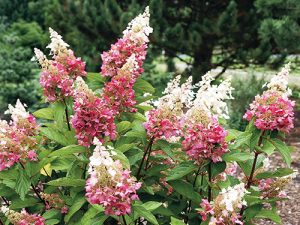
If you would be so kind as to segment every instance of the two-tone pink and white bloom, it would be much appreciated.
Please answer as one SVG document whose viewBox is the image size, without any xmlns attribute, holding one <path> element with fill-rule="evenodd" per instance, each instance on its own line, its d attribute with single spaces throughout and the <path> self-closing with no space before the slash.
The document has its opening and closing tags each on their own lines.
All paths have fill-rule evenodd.
<svg viewBox="0 0 300 225">
<path fill-rule="evenodd" d="M 37 160 L 36 148 L 37 142 L 35 138 L 36 134 L 37 134 L 38 126 L 35 120 L 35 117 L 28 113 L 25 108 L 23 104 L 18 100 L 15 106 L 9 105 L 8 113 L 12 115 L 11 117 L 12 119 L 9 124 L 5 121 L 0 121 L 0 137 L 1 141 L 0 150 L 0 171 L 10 167 L 19 162 L 26 162 L 26 160 L 33 161 Z"/>
<path fill-rule="evenodd" d="M 91 145 L 95 137 L 103 142 L 106 136 L 110 140 L 115 139 L 116 135 L 116 126 L 114 122 L 114 111 L 109 108 L 105 101 L 97 96 L 87 85 L 81 77 L 78 77 L 74 85 L 74 101 L 74 115 L 71 120 L 72 126 L 75 130 L 76 136 L 80 145 L 87 146 Z"/>
<path fill-rule="evenodd" d="M 49 102 L 60 101 L 67 97 L 69 97 L 73 95 L 72 85 L 74 81 L 78 76 L 82 77 L 86 76 L 85 68 L 85 64 L 80 58 L 76 58 L 72 50 L 68 49 L 69 45 L 63 41 L 62 36 L 55 31 L 51 28 L 49 28 L 51 43 L 46 47 L 50 49 L 50 54 L 52 55 L 52 59 L 48 60 L 46 56 L 38 49 L 34 48 L 35 57 L 39 63 L 42 69 L 40 80 L 40 85 L 42 86 L 44 95 Z"/>
<path fill-rule="evenodd" d="M 200 209 L 198 213 L 202 216 L 202 220 L 205 221 L 207 220 L 208 216 L 210 216 L 209 223 L 211 225 L 222 225 L 227 224 L 225 225 L 245 224 L 241 220 L 240 211 L 243 206 L 247 204 L 243 197 L 249 192 L 245 189 L 245 185 L 242 183 L 222 190 L 213 202 L 208 202 L 205 198 L 200 205 L 202 209 Z"/>
<path fill-rule="evenodd" d="M 258 129 L 263 130 L 276 130 L 281 131 L 286 133 L 290 131 L 294 126 L 293 122 L 294 118 L 294 114 L 293 109 L 296 102 L 289 100 L 288 96 L 291 92 L 287 85 L 288 85 L 289 64 L 287 64 L 277 76 L 273 77 L 267 85 L 268 89 L 260 96 L 256 96 L 254 101 L 250 105 L 250 109 L 248 109 L 244 116 L 245 119 L 249 121 L 254 119 L 254 124 Z"/>
<path fill-rule="evenodd" d="M 95 138 L 94 142 L 95 147 L 93 154 L 90 158 L 89 171 L 90 177 L 86 183 L 86 196 L 88 200 L 91 204 L 98 204 L 104 207 L 106 215 L 114 215 L 119 216 L 131 213 L 131 202 L 138 199 L 136 191 L 141 187 L 141 183 L 137 183 L 133 177 L 131 177 L 129 170 L 123 168 L 123 167 L 119 160 L 114 160 L 112 155 L 113 153 L 104 147 L 99 140 Z"/>
</svg>

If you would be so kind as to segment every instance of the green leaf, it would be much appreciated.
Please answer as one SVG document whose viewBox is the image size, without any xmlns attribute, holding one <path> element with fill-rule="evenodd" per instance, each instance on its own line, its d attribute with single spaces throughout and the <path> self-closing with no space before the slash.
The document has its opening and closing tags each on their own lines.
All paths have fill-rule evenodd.
<svg viewBox="0 0 300 225">
<path fill-rule="evenodd" d="M 280 216 L 275 212 L 270 210 L 262 209 L 263 210 L 259 210 L 261 211 L 257 213 L 255 217 L 258 218 L 264 218 L 271 219 L 273 221 L 278 224 L 282 224 Z"/>
<path fill-rule="evenodd" d="M 117 154 L 112 156 L 114 157 L 112 158 L 119 160 L 126 169 L 130 169 L 130 163 L 127 157 L 121 152 L 117 150 L 115 150 L 113 151 Z"/>
<path fill-rule="evenodd" d="M 30 187 L 30 180 L 28 176 L 25 172 L 25 171 L 20 168 L 19 170 L 19 174 L 17 178 L 16 183 L 15 189 L 16 191 L 20 196 L 21 200 L 25 200 L 25 196 L 28 192 Z"/>
<path fill-rule="evenodd" d="M 65 216 L 64 220 L 67 224 L 68 222 L 75 213 L 83 206 L 86 201 L 86 198 L 84 197 L 79 197 L 75 198 L 73 203 L 71 207 L 70 207 L 68 212 Z"/>
<path fill-rule="evenodd" d="M 236 139 L 242 132 L 237 130 L 231 129 L 229 129 L 228 132 L 228 134 L 225 139 L 228 143 L 229 142 Z"/>
<path fill-rule="evenodd" d="M 153 201 L 149 201 L 141 205 L 144 207 L 144 208 L 151 212 L 153 211 L 162 205 L 162 203 Z"/>
<path fill-rule="evenodd" d="M 168 181 L 175 180 L 179 179 L 188 174 L 194 171 L 198 168 L 198 166 L 190 162 L 183 162 L 177 166 L 169 172 L 167 177 L 166 180 Z"/>
<path fill-rule="evenodd" d="M 273 144 L 267 139 L 263 139 L 262 144 L 262 146 L 260 150 L 261 151 L 267 154 L 268 155 L 270 155 L 274 152 L 275 148 Z"/>
<path fill-rule="evenodd" d="M 178 219 L 174 217 L 171 217 L 171 221 L 170 225 L 185 225 L 185 223 L 181 220 Z"/>
<path fill-rule="evenodd" d="M 55 180 L 50 181 L 46 184 L 52 186 L 68 186 L 77 187 L 81 187 L 85 186 L 85 180 L 83 179 L 77 179 L 73 178 L 63 177 L 64 178 L 59 178 Z"/>
<path fill-rule="evenodd" d="M 286 145 L 285 143 L 278 139 L 270 139 L 270 141 L 274 146 L 280 153 L 284 159 L 287 165 L 290 167 L 291 163 L 291 157 L 290 150 Z"/>
<path fill-rule="evenodd" d="M 195 201 L 196 204 L 200 204 L 201 200 L 201 198 L 200 194 L 195 191 L 192 185 L 192 184 L 186 182 L 181 180 L 178 180 L 174 181 L 168 182 L 174 189 L 175 191 L 189 199 Z"/>
<path fill-rule="evenodd" d="M 250 139 L 250 150 L 254 150 L 254 147 L 257 146 L 259 140 L 262 133 L 261 131 L 255 128 L 255 130 L 254 130 Z"/>
<path fill-rule="evenodd" d="M 132 137 L 141 139 L 145 139 L 147 136 L 145 131 L 142 131 L 132 130 L 128 132 L 124 135 L 127 137 Z"/>
<path fill-rule="evenodd" d="M 53 218 L 55 218 L 61 214 L 60 211 L 53 209 L 49 209 L 51 210 L 48 210 L 42 215 L 44 219 L 45 218 L 47 220 Z"/>
<path fill-rule="evenodd" d="M 64 147 L 60 149 L 53 151 L 50 155 L 49 153 L 49 157 L 55 157 L 53 156 L 62 157 L 67 155 L 71 155 L 75 153 L 81 153 L 86 151 L 86 148 L 82 146 L 78 145 L 71 145 Z"/>
<path fill-rule="evenodd" d="M 226 168 L 226 163 L 224 162 L 218 162 L 216 163 L 212 163 L 211 168 L 212 166 L 212 177 L 215 177 L 219 174 L 223 172 Z"/>
<path fill-rule="evenodd" d="M 91 223 L 91 219 L 93 218 L 99 213 L 105 210 L 103 209 L 104 208 L 100 209 L 93 206 L 95 205 L 91 206 L 83 216 L 81 220 L 81 224 L 84 225 L 90 225 Z"/>
<path fill-rule="evenodd" d="M 289 168 L 280 168 L 275 171 L 269 171 L 257 174 L 256 177 L 258 179 L 263 179 L 277 177 L 281 177 L 286 176 L 290 174 L 294 173 L 294 170 Z"/>
<path fill-rule="evenodd" d="M 116 148 L 116 150 L 117 150 L 123 153 L 131 149 L 137 145 L 134 143 L 130 143 L 132 144 L 124 144 Z"/>
<path fill-rule="evenodd" d="M 248 132 L 244 132 L 242 133 L 237 137 L 235 142 L 234 144 L 234 148 L 238 148 L 243 145 L 246 144 L 248 145 L 251 137 L 252 135 L 252 133 Z"/>
<path fill-rule="evenodd" d="M 131 123 L 128 121 L 123 121 L 117 124 L 117 131 L 119 134 L 123 134 L 124 133 L 130 129 L 131 129 Z"/>
<path fill-rule="evenodd" d="M 105 79 L 101 74 L 97 73 L 88 72 L 87 75 L 87 81 L 86 81 L 90 89 L 95 90 L 100 89 L 103 85 Z"/>
<path fill-rule="evenodd" d="M 157 220 L 154 215 L 150 212 L 144 207 L 140 205 L 134 205 L 133 208 L 134 212 L 138 214 L 139 217 L 143 217 L 148 221 L 153 224 L 158 225 L 159 225 Z"/>
<path fill-rule="evenodd" d="M 49 219 L 51 220 L 46 220 L 46 225 L 50 225 L 59 224 L 60 222 L 60 220 L 56 219 Z"/>
<path fill-rule="evenodd" d="M 20 209 L 28 207 L 33 206 L 40 202 L 40 200 L 36 198 L 32 197 L 28 197 L 28 198 L 23 199 L 25 200 L 17 199 L 13 200 L 11 206 L 10 204 L 10 209 Z"/>
<path fill-rule="evenodd" d="M 68 146 L 69 145 L 74 143 L 70 143 L 66 137 L 59 131 L 53 128 L 49 127 L 41 127 L 40 129 L 41 133 L 47 137 L 47 138 L 60 144 L 64 146 Z"/>
<path fill-rule="evenodd" d="M 40 109 L 34 112 L 33 115 L 38 118 L 50 120 L 54 120 L 54 113 L 52 108 L 43 108 L 41 109 Z"/>
<path fill-rule="evenodd" d="M 224 154 L 222 157 L 224 161 L 228 162 L 232 162 L 237 161 L 235 162 L 240 162 L 248 160 L 252 158 L 251 154 L 247 152 L 231 152 Z"/>
<path fill-rule="evenodd" d="M 135 83 L 133 88 L 135 92 L 140 93 L 149 93 L 153 94 L 155 91 L 155 90 L 152 85 L 148 82 L 142 79 L 143 78 L 138 78 Z"/>
</svg>

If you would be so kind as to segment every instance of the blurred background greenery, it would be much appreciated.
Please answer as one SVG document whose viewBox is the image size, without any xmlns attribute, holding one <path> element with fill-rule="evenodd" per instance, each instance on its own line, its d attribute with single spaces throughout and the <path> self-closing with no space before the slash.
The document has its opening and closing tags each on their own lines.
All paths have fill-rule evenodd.
<svg viewBox="0 0 300 225">
<path fill-rule="evenodd" d="M 242 128 L 244 123 L 241 117 L 249 103 L 256 94 L 260 92 L 264 77 L 274 73 L 285 61 L 292 61 L 294 92 L 297 98 L 300 84 L 300 76 L 298 60 L 300 49 L 300 0 L 151 0 L 147 1 L 131 0 L 0 0 L 0 111 L 4 111 L 8 103 L 14 103 L 18 97 L 33 109 L 42 101 L 38 83 L 39 70 L 35 63 L 30 61 L 34 47 L 44 50 L 48 40 L 48 26 L 59 32 L 75 52 L 77 56 L 81 56 L 87 63 L 87 70 L 91 72 L 98 72 L 101 64 L 100 54 L 120 37 L 128 22 L 149 5 L 151 13 L 151 25 L 154 29 L 151 39 L 147 60 L 144 66 L 145 70 L 144 78 L 151 82 L 159 95 L 167 83 L 175 74 L 192 75 L 195 82 L 199 81 L 204 73 L 212 69 L 217 77 L 233 75 L 233 84 L 236 89 L 234 94 L 235 100 L 230 103 L 231 118 L 230 123 L 234 128 Z"/>
</svg>

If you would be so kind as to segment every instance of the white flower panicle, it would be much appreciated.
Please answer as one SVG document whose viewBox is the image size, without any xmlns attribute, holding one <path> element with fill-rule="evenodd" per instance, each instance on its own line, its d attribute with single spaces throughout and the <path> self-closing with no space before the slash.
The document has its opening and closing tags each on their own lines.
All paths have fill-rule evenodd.
<svg viewBox="0 0 300 225">
<path fill-rule="evenodd" d="M 153 32 L 153 28 L 151 27 L 150 26 L 149 21 L 150 23 L 150 18 L 149 7 L 147 6 L 143 14 L 140 14 L 131 21 L 128 25 L 127 29 L 124 31 L 123 32 L 124 37 L 126 37 L 132 40 L 132 41 L 136 41 L 140 43 L 145 43 L 149 42 L 148 35 Z"/>
<path fill-rule="evenodd" d="M 127 60 L 125 64 L 122 66 L 121 71 L 128 73 L 132 73 L 139 68 L 138 63 L 137 63 L 135 54 L 132 54 Z"/>
<path fill-rule="evenodd" d="M 231 94 L 233 89 L 231 86 L 231 78 L 228 78 L 218 85 L 212 85 L 211 83 L 214 79 L 210 73 L 209 71 L 208 73 L 203 76 L 201 81 L 197 84 L 194 86 L 199 87 L 199 88 L 198 92 L 197 92 L 195 100 L 193 102 L 193 107 L 200 108 L 208 112 L 208 114 L 213 115 L 218 117 L 229 118 L 228 113 L 228 108 L 226 103 L 225 100 L 232 99 L 233 99 L 232 95 Z"/>
<path fill-rule="evenodd" d="M 11 114 L 11 117 L 13 121 L 17 121 L 22 118 L 27 118 L 31 115 L 26 111 L 25 107 L 26 107 L 25 103 L 24 106 L 19 99 L 18 99 L 16 103 L 15 107 L 10 104 L 9 103 L 8 110 L 4 113 L 7 114 Z"/>
<path fill-rule="evenodd" d="M 37 60 L 38 61 L 42 68 L 47 68 L 50 64 L 49 60 L 47 58 L 41 50 L 37 48 L 34 48 L 35 58 L 34 56 L 35 60 Z"/>
<path fill-rule="evenodd" d="M 183 113 L 183 109 L 191 106 L 194 95 L 192 81 L 192 77 L 189 77 L 186 82 L 181 85 L 180 84 L 181 76 L 179 75 L 172 80 L 168 83 L 166 88 L 163 93 L 165 95 L 159 99 L 158 104 L 158 108 L 161 108 L 168 109 L 174 112 L 179 116 Z"/>
<path fill-rule="evenodd" d="M 268 90 L 280 92 L 287 96 L 291 95 L 291 91 L 288 87 L 288 78 L 290 70 L 290 63 L 287 63 L 282 69 L 276 76 L 272 77 L 272 78 L 268 84 L 266 84 Z"/>
<path fill-rule="evenodd" d="M 6 215 L 9 211 L 9 208 L 6 206 L 2 206 L 1 208 L 1 212 Z"/>
<path fill-rule="evenodd" d="M 94 150 L 93 155 L 89 158 L 90 160 L 88 173 L 99 173 L 97 177 L 100 177 L 105 176 L 104 171 L 103 169 L 98 169 L 103 167 L 106 171 L 112 180 L 116 177 L 120 175 L 118 171 L 120 171 L 119 164 L 116 164 L 112 157 L 113 152 L 112 154 L 107 150 L 105 146 L 103 146 L 101 142 L 96 138 L 94 138 L 93 144 L 96 146 Z M 95 180 L 96 183 L 99 180 Z"/>
<path fill-rule="evenodd" d="M 242 206 L 247 204 L 247 203 L 244 199 L 245 194 L 249 193 L 245 188 L 245 184 L 243 183 L 241 183 L 232 187 L 228 187 L 227 189 L 223 189 L 219 195 L 221 200 L 218 204 L 219 207 L 222 208 L 228 212 L 233 212 L 237 210 L 235 209 L 239 209 L 243 207 Z"/>
<path fill-rule="evenodd" d="M 55 55 L 59 54 L 58 53 L 66 51 L 69 46 L 68 44 L 64 42 L 61 35 L 60 35 L 54 30 L 50 27 L 49 26 L 50 37 L 51 41 L 50 44 L 46 47 L 50 49 L 50 54 Z"/>
</svg>

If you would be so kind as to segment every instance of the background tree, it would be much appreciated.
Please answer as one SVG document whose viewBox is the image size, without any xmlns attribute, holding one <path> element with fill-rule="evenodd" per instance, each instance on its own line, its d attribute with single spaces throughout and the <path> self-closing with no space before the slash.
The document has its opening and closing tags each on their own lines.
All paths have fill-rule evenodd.
<svg viewBox="0 0 300 225">
<path fill-rule="evenodd" d="M 60 31 L 78 52 L 87 59 L 89 68 L 94 70 L 99 64 L 99 53 L 108 48 L 129 20 L 144 7 L 149 4 L 152 12 L 151 21 L 154 31 L 151 40 L 152 45 L 151 54 L 160 55 L 164 52 L 168 62 L 174 58 L 178 58 L 189 65 L 187 71 L 193 73 L 195 80 L 199 80 L 206 71 L 219 66 L 223 68 L 222 73 L 232 64 L 262 64 L 268 62 L 277 67 L 289 53 L 299 53 L 300 35 L 299 19 L 300 3 L 296 0 L 272 0 L 268 1 L 260 0 L 253 1 L 245 0 L 241 1 L 227 0 L 202 1 L 196 0 L 165 1 L 161 0 L 142 1 L 124 0 L 120 1 L 114 0 L 104 0 L 100 1 L 90 0 L 57 0 L 52 2 L 46 10 L 46 24 L 52 26 Z M 277 54 L 276 60 L 270 60 L 270 56 Z M 167 65 L 172 66 L 172 62 Z"/>
<path fill-rule="evenodd" d="M 30 61 L 33 54 L 30 47 L 42 45 L 43 38 L 41 37 L 42 30 L 36 22 L 28 23 L 23 21 L 14 23 L 10 26 L 6 25 L 3 22 L 0 27 L 1 31 L 0 42 L 0 82 L 1 86 L 0 93 L 0 108 L 2 111 L 7 108 L 7 104 L 14 104 L 18 98 L 19 99 L 30 106 L 34 104 L 38 101 L 40 96 L 38 88 L 38 71 L 34 63 Z"/>
</svg>

